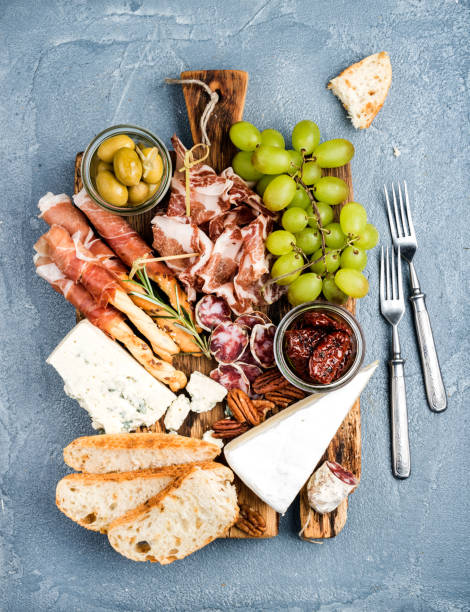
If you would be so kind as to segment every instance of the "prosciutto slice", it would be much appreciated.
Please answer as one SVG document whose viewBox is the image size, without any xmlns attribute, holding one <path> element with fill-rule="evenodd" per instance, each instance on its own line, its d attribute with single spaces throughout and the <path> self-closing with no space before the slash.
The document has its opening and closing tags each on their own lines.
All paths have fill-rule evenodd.
<svg viewBox="0 0 470 612">
<path fill-rule="evenodd" d="M 214 244 L 211 255 L 207 263 L 201 271 L 200 276 L 204 283 L 202 290 L 206 293 L 216 292 L 218 287 L 230 281 L 234 276 L 237 273 L 243 244 L 243 240 L 242 231 L 237 227 L 229 227 L 223 231 Z"/>
<path fill-rule="evenodd" d="M 229 209 L 231 205 L 227 197 L 227 193 L 234 183 L 229 179 L 219 175 L 209 166 L 201 163 L 190 169 L 190 183 L 191 217 L 192 222 L 198 225 L 204 224 Z M 187 150 L 179 139 L 174 135 L 171 140 L 176 154 L 176 168 L 171 185 L 172 191 L 166 215 L 180 217 L 186 215 L 186 194 L 184 160 L 185 154 Z"/>
<path fill-rule="evenodd" d="M 263 204 L 260 196 L 251 189 L 246 182 L 229 167 L 222 172 L 220 176 L 227 180 L 231 181 L 232 185 L 228 191 L 226 196 L 231 205 L 236 205 L 243 203 L 247 205 L 257 213 L 274 218 L 276 217 L 276 213 L 269 211 Z"/>
</svg>

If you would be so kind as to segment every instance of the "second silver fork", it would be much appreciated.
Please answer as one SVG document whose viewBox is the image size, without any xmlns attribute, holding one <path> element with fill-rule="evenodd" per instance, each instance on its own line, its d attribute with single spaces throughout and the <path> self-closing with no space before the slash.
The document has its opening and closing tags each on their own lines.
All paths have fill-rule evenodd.
<svg viewBox="0 0 470 612">
<path fill-rule="evenodd" d="M 395 258 L 393 246 L 390 258 L 388 246 L 384 257 L 384 248 L 382 247 L 381 254 L 380 277 L 380 304 L 382 315 L 392 326 L 392 358 L 389 362 L 390 367 L 391 397 L 391 426 L 392 448 L 392 467 L 394 476 L 398 478 L 407 478 L 410 474 L 410 454 L 408 430 L 408 421 L 404 369 L 404 360 L 401 355 L 401 351 L 398 333 L 398 325 L 405 311 L 403 290 L 400 247 Z"/>
</svg>

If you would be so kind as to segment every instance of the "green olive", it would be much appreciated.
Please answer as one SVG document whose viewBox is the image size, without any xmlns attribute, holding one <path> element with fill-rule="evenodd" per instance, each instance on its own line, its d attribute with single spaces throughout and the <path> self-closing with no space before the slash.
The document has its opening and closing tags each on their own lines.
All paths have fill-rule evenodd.
<svg viewBox="0 0 470 612">
<path fill-rule="evenodd" d="M 155 184 L 148 183 L 148 196 L 146 197 L 150 198 L 155 194 L 160 186 L 160 181 Z"/>
<path fill-rule="evenodd" d="M 162 159 L 156 147 L 146 147 L 140 149 L 139 155 L 142 161 L 143 171 L 143 180 L 147 183 L 154 184 L 160 182 L 163 172 L 163 164 Z"/>
<path fill-rule="evenodd" d="M 135 151 L 128 148 L 121 148 L 114 154 L 113 161 L 114 174 L 120 182 L 128 186 L 133 186 L 138 185 L 142 176 L 142 165 Z"/>
<path fill-rule="evenodd" d="M 149 187 L 151 186 L 144 182 L 139 182 L 138 184 L 133 186 L 129 187 L 129 203 L 137 205 L 142 203 L 148 199 L 149 195 Z"/>
<path fill-rule="evenodd" d="M 113 169 L 112 164 L 107 162 L 99 161 L 96 167 L 96 174 L 103 171 L 112 171 Z"/>
<path fill-rule="evenodd" d="M 128 192 L 127 187 L 118 181 L 110 171 L 104 170 L 106 171 L 99 172 L 96 177 L 96 186 L 98 191 L 101 196 L 107 203 L 118 206 L 126 206 L 128 199 Z"/>
<path fill-rule="evenodd" d="M 124 134 L 119 134 L 109 138 L 102 142 L 100 146 L 98 147 L 97 154 L 100 160 L 108 163 L 112 162 L 114 155 L 116 151 L 122 148 L 132 149 L 131 150 L 135 149 L 135 144 L 133 140 L 128 136 Z"/>
</svg>

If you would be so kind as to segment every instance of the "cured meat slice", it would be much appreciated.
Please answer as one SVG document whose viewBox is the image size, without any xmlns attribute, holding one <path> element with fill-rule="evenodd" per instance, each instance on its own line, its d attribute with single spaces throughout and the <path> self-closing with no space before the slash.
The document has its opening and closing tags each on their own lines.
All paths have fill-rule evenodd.
<svg viewBox="0 0 470 612">
<path fill-rule="evenodd" d="M 230 321 L 221 323 L 213 330 L 210 339 L 210 351 L 218 362 L 224 364 L 230 364 L 236 362 L 242 354 L 249 341 L 248 334 L 244 328 Z"/>
<path fill-rule="evenodd" d="M 229 209 L 231 205 L 226 195 L 233 183 L 228 177 L 220 176 L 208 165 L 202 163 L 194 166 L 190 169 L 190 179 L 191 219 L 196 225 L 204 224 Z M 171 185 L 171 195 L 167 210 L 167 216 L 186 216 L 186 199 L 185 170 L 181 171 L 184 167 L 184 158 L 187 150 L 179 139 L 174 135 L 171 140 L 177 157 L 176 168 Z"/>
<path fill-rule="evenodd" d="M 198 325 L 206 331 L 210 331 L 223 322 L 227 322 L 231 320 L 231 311 L 226 301 L 222 298 L 212 295 L 206 295 L 198 301 L 195 307 L 195 314 Z"/>
<path fill-rule="evenodd" d="M 310 506 L 316 511 L 322 514 L 330 512 L 336 509 L 339 505 L 352 491 L 359 483 L 355 476 L 338 463 L 326 461 L 314 473 L 309 480 L 307 486 L 307 495 Z"/>
<path fill-rule="evenodd" d="M 255 211 L 248 206 L 244 205 L 240 205 L 212 219 L 209 224 L 209 235 L 212 240 L 216 240 L 227 227 L 241 227 L 247 225 L 256 218 L 257 214 Z"/>
<path fill-rule="evenodd" d="M 217 290 L 217 288 L 226 283 L 231 281 L 237 272 L 243 240 L 241 230 L 237 227 L 227 227 L 217 239 L 214 245 L 208 261 L 203 270 L 199 271 L 199 277 L 204 283 L 202 290 L 206 293 L 211 293 Z"/>
<path fill-rule="evenodd" d="M 263 373 L 261 368 L 259 366 L 242 362 L 241 361 L 234 364 L 240 367 L 251 384 Z"/>
<path fill-rule="evenodd" d="M 251 332 L 250 343 L 251 352 L 254 358 L 262 367 L 267 369 L 273 367 L 275 363 L 273 346 L 274 344 L 274 338 L 276 330 L 276 326 L 272 324 L 256 324 Z"/>
<path fill-rule="evenodd" d="M 250 384 L 243 371 L 239 365 L 235 364 L 222 364 L 210 372 L 210 377 L 228 390 L 233 389 L 239 389 L 250 395 Z"/>
<path fill-rule="evenodd" d="M 264 313 L 258 311 L 254 311 L 254 312 L 238 316 L 234 322 L 250 330 L 251 331 L 256 324 L 261 324 L 272 323 L 268 316 Z"/>
<path fill-rule="evenodd" d="M 248 343 L 238 361 L 240 363 L 246 363 L 246 364 L 259 366 L 258 362 L 255 360 L 253 356 L 251 351 L 250 344 Z"/>
<path fill-rule="evenodd" d="M 231 205 L 237 205 L 241 203 L 245 203 L 255 211 L 270 217 L 276 217 L 276 213 L 269 211 L 262 202 L 261 197 L 250 188 L 248 184 L 229 167 L 222 172 L 220 176 L 230 180 L 232 184 L 227 193 L 226 196 Z"/>
</svg>

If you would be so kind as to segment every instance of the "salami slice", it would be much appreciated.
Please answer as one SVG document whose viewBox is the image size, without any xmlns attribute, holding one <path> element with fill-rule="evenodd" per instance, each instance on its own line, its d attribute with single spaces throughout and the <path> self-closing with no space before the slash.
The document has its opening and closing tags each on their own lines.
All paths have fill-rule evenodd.
<svg viewBox="0 0 470 612">
<path fill-rule="evenodd" d="M 244 363 L 257 366 L 259 365 L 257 361 L 254 358 L 251 352 L 250 345 L 249 343 L 248 343 L 238 361 Z"/>
<path fill-rule="evenodd" d="M 250 347 L 252 355 L 258 364 L 267 369 L 273 367 L 275 364 L 273 347 L 274 343 L 274 338 L 276 330 L 276 326 L 272 324 L 256 324 L 252 331 L 250 339 Z"/>
<path fill-rule="evenodd" d="M 239 389 L 248 394 L 251 392 L 250 383 L 239 365 L 235 364 L 228 364 L 224 365 L 222 364 L 210 372 L 210 377 L 228 390 L 233 389 Z"/>
<path fill-rule="evenodd" d="M 256 324 L 264 324 L 271 323 L 271 321 L 265 313 L 254 311 L 254 312 L 238 316 L 235 320 L 236 323 L 244 327 L 245 327 L 251 331 Z"/>
<path fill-rule="evenodd" d="M 227 303 L 223 298 L 212 295 L 206 295 L 199 300 L 195 307 L 195 315 L 197 324 L 206 331 L 210 331 L 222 322 L 226 322 L 231 320 L 231 310 Z"/>
<path fill-rule="evenodd" d="M 307 493 L 310 506 L 316 511 L 322 514 L 330 512 L 336 509 L 339 505 L 351 492 L 359 483 L 353 474 L 336 462 L 330 462 L 326 461 L 322 465 L 310 478 L 307 485 Z"/>
<path fill-rule="evenodd" d="M 228 364 L 236 362 L 241 356 L 249 341 L 248 333 L 244 328 L 230 321 L 226 322 L 222 322 L 213 329 L 210 339 L 210 351 L 218 362 L 224 364 Z"/>
<path fill-rule="evenodd" d="M 241 361 L 234 364 L 241 368 L 250 383 L 253 383 L 263 372 L 259 366 L 242 362 Z"/>
</svg>

